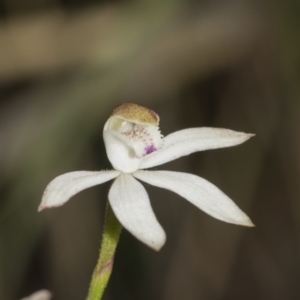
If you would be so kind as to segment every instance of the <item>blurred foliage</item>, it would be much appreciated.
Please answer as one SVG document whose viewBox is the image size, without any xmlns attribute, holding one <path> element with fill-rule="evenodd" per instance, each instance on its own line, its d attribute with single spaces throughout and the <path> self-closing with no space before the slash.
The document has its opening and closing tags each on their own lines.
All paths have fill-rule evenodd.
<svg viewBox="0 0 300 300">
<path fill-rule="evenodd" d="M 101 236 L 102 218 L 109 184 L 88 190 L 78 195 L 63 207 L 38 214 L 36 210 L 45 185 L 57 175 L 74 170 L 93 170 L 110 168 L 102 141 L 102 127 L 110 112 L 117 104 L 130 101 L 149 106 L 160 115 L 163 134 L 186 127 L 214 126 L 255 133 L 257 138 L 239 147 L 201 153 L 173 162 L 162 168 L 192 172 L 209 180 L 218 186 L 246 211 L 256 225 L 255 229 L 242 228 L 222 223 L 207 216 L 170 192 L 147 187 L 154 209 L 167 233 L 167 245 L 157 254 L 123 231 L 117 255 L 114 272 L 104 299 L 211 299 L 300 299 L 299 247 L 300 234 L 299 180 L 300 176 L 299 83 L 300 40 L 299 1 L 210 1 L 206 0 L 190 1 L 177 0 L 157 1 L 7 1 L 0 1 L 0 80 L 1 84 L 0 117 L 0 299 L 11 300 L 20 298 L 42 288 L 50 289 L 57 300 L 84 299 L 96 260 Z"/>
</svg>

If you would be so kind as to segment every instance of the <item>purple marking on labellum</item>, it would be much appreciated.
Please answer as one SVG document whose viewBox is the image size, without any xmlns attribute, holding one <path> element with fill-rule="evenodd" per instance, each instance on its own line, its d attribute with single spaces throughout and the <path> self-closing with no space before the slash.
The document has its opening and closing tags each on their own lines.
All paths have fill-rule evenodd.
<svg viewBox="0 0 300 300">
<path fill-rule="evenodd" d="M 145 149 L 146 155 L 147 155 L 157 150 L 154 146 L 155 145 L 149 145 L 151 146 L 147 146 Z"/>
</svg>

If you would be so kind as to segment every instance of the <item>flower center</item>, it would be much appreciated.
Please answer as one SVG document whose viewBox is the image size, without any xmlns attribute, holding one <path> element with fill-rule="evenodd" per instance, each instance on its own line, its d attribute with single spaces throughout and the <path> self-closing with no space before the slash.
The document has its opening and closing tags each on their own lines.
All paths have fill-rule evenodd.
<svg viewBox="0 0 300 300">
<path fill-rule="evenodd" d="M 115 170 L 119 170 L 125 173 L 132 173 L 139 169 L 142 159 L 153 152 L 159 150 L 163 145 L 163 140 L 158 126 L 159 122 L 159 116 L 153 111 L 145 107 L 132 103 L 126 103 L 119 106 L 114 110 L 104 126 L 103 134 L 107 155 Z"/>
<path fill-rule="evenodd" d="M 146 124 L 139 124 L 117 117 L 112 117 L 109 125 L 109 129 L 113 130 L 121 134 L 124 139 L 125 143 L 132 147 L 134 151 L 137 158 L 142 158 L 142 157 L 151 153 L 161 148 L 162 144 L 162 136 L 159 130 L 158 126 Z"/>
</svg>

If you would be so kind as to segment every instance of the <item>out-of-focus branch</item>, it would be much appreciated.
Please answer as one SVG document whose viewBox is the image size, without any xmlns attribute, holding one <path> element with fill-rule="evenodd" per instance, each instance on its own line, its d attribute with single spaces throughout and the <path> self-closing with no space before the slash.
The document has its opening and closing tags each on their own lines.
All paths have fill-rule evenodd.
<svg viewBox="0 0 300 300">
<path fill-rule="evenodd" d="M 130 29 L 120 16 L 120 11 L 115 7 L 97 7 L 92 10 L 88 10 L 72 15 L 65 15 L 61 10 L 57 10 L 33 16 L 14 17 L 0 25 L 0 81 L 12 80 L 32 76 L 37 76 L 77 65 L 87 60 L 99 59 L 103 63 L 107 60 L 115 59 L 115 52 L 124 51 L 124 42 L 128 43 L 132 42 L 135 48 L 134 37 L 142 39 L 143 30 L 138 23 L 133 23 L 136 27 L 132 34 L 126 37 L 122 34 L 122 30 Z M 250 14 L 243 11 L 230 9 L 201 15 L 189 22 L 170 29 L 166 35 L 162 34 L 161 40 L 154 44 L 145 54 L 134 81 L 145 68 L 148 73 L 159 69 L 170 70 L 168 81 L 174 80 L 174 76 L 187 79 L 196 72 L 202 71 L 230 63 L 243 55 L 249 48 L 261 25 L 257 18 Z M 159 80 L 156 76 L 153 80 Z"/>
<path fill-rule="evenodd" d="M 80 63 L 87 57 L 90 51 L 95 45 L 95 41 L 99 42 L 107 35 L 109 35 L 117 16 L 117 10 L 110 7 L 104 8 L 97 7 L 92 10 L 86 10 L 76 14 L 66 15 L 60 10 L 55 10 L 35 15 L 31 15 L 12 17 L 7 21 L 0 22 L 0 81 L 4 81 L 18 79 L 30 76 L 37 76 L 51 72 L 60 70 Z"/>
<path fill-rule="evenodd" d="M 128 99 L 133 99 L 142 95 L 149 99 L 164 96 L 163 93 L 169 93 L 173 90 L 183 86 L 192 80 L 206 76 L 214 72 L 238 63 L 249 55 L 261 37 L 260 33 L 263 26 L 262 19 L 253 13 L 248 11 L 234 8 L 228 8 L 200 14 L 196 17 L 177 24 L 173 27 L 145 51 L 137 62 L 127 83 Z"/>
</svg>

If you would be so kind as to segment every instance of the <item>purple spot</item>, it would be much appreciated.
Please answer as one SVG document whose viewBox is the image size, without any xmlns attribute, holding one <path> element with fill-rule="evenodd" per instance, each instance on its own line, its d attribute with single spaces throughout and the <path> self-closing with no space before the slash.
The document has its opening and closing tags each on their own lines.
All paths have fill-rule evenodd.
<svg viewBox="0 0 300 300">
<path fill-rule="evenodd" d="M 154 146 L 155 145 L 149 145 L 151 146 L 147 146 L 145 149 L 146 155 L 147 155 L 157 150 Z"/>
</svg>

